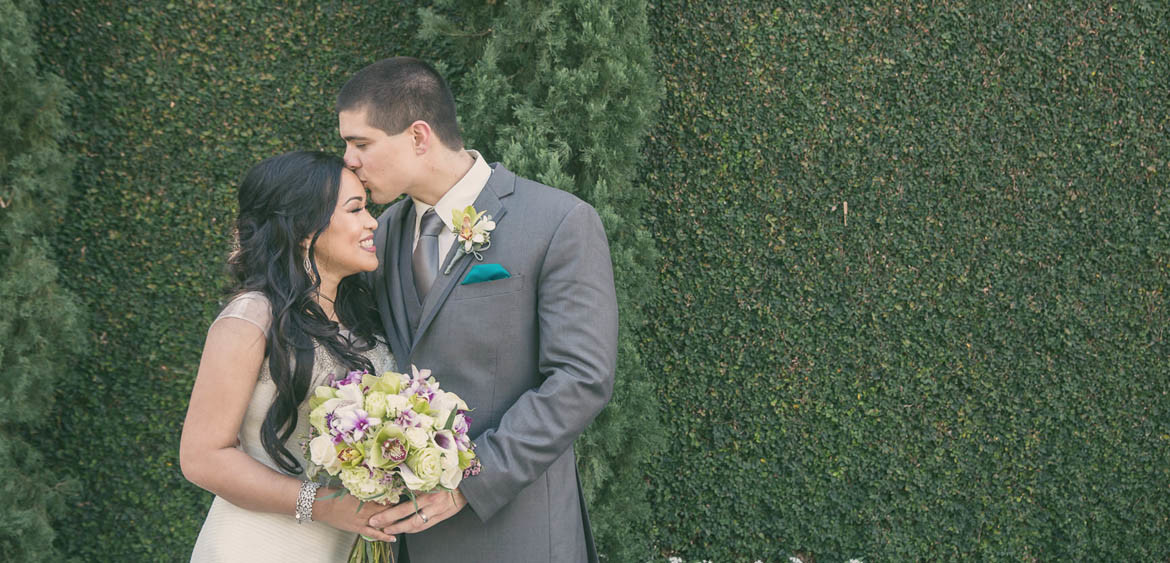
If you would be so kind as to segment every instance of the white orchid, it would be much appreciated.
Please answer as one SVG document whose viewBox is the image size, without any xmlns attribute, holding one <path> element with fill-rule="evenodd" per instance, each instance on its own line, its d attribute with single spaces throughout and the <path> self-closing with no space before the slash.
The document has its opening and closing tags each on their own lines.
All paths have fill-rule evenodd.
<svg viewBox="0 0 1170 563">
<path fill-rule="evenodd" d="M 496 224 L 486 212 L 476 211 L 472 205 L 462 210 L 456 209 L 452 211 L 452 232 L 456 235 L 457 254 L 449 263 L 443 274 L 449 274 L 452 266 L 463 254 L 471 254 L 478 260 L 483 260 L 481 252 L 491 247 L 491 232 L 496 228 Z"/>
</svg>

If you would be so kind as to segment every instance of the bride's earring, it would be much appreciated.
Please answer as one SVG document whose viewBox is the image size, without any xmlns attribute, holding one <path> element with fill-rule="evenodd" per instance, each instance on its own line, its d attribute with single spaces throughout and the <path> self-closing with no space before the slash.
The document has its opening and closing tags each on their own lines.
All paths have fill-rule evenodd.
<svg viewBox="0 0 1170 563">
<path fill-rule="evenodd" d="M 313 272 L 312 262 L 311 261 L 307 249 L 303 255 L 303 267 L 305 272 L 311 283 L 315 283 L 316 279 Z"/>
</svg>

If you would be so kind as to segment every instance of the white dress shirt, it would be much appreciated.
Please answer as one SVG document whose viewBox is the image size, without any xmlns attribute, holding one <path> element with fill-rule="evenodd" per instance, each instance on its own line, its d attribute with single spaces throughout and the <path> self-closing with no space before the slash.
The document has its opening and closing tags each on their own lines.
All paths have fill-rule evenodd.
<svg viewBox="0 0 1170 563">
<path fill-rule="evenodd" d="M 473 165 L 463 177 L 451 187 L 433 207 L 446 228 L 438 235 L 438 244 L 440 267 L 455 240 L 455 234 L 452 230 L 452 211 L 462 210 L 473 204 L 486 184 L 492 172 L 491 168 L 476 150 L 466 150 L 474 159 Z M 414 226 L 414 243 L 411 247 L 417 246 L 422 215 L 433 206 L 412 198 L 416 215 Z"/>
</svg>

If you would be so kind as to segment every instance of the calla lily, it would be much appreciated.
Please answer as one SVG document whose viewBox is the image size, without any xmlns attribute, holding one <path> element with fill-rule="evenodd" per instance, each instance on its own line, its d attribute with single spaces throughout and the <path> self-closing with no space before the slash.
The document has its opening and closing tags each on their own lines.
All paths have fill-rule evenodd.
<svg viewBox="0 0 1170 563">
<path fill-rule="evenodd" d="M 456 393 L 446 392 L 438 392 L 430 402 L 433 408 L 440 411 L 469 410 L 466 404 Z"/>
<path fill-rule="evenodd" d="M 442 472 L 439 481 L 439 485 L 447 489 L 452 490 L 456 489 L 459 485 L 463 476 L 463 471 L 456 463 L 450 467 L 445 468 Z"/>
</svg>

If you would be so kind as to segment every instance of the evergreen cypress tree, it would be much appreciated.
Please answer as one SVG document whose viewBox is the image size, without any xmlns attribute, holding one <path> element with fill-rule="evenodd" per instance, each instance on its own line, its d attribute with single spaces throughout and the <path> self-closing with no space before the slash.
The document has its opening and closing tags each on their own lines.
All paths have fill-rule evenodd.
<svg viewBox="0 0 1170 563">
<path fill-rule="evenodd" d="M 646 377 L 633 329 L 644 322 L 639 306 L 647 300 L 651 265 L 657 260 L 653 243 L 639 225 L 644 189 L 636 184 L 641 148 L 657 106 L 659 91 L 651 72 L 651 56 L 644 1 L 541 0 L 492 3 L 447 1 L 421 11 L 423 39 L 442 42 L 456 57 L 438 62 L 459 95 L 461 125 L 468 146 L 482 151 L 489 160 L 499 160 L 516 173 L 571 192 L 590 202 L 598 210 L 610 239 L 620 310 L 619 359 L 613 401 L 576 444 L 583 483 L 601 556 L 618 561 L 647 560 L 649 513 L 642 467 L 663 445 L 657 422 L 658 408 L 650 378 Z"/>
<path fill-rule="evenodd" d="M 0 0 L 0 115 L 0 552 L 7 561 L 62 561 L 62 556 L 53 546 L 52 514 L 59 513 L 67 486 L 51 468 L 46 469 L 39 450 L 49 446 L 33 439 L 45 435 L 44 426 L 53 420 L 52 402 L 58 376 L 69 373 L 66 354 L 81 347 L 84 338 L 79 325 L 79 310 L 73 297 L 57 283 L 58 274 L 46 240 L 58 223 L 70 184 L 71 160 L 61 153 L 58 142 L 65 132 L 61 109 L 70 95 L 61 78 L 37 72 L 38 48 L 33 34 L 40 3 L 33 1 Z"/>
</svg>

